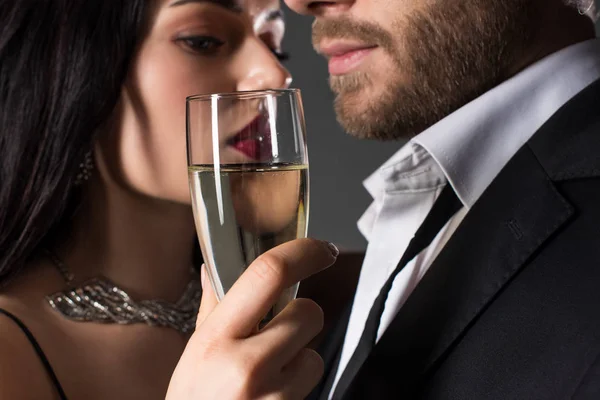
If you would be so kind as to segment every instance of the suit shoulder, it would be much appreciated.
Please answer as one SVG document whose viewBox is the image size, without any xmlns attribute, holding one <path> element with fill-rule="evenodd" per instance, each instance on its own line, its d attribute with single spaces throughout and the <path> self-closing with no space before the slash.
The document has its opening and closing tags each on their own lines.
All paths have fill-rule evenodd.
<svg viewBox="0 0 600 400">
<path fill-rule="evenodd" d="M 579 93 L 564 105 L 537 131 L 528 143 L 528 145 L 544 168 L 551 179 L 557 181 L 582 178 L 600 177 L 600 79 Z"/>
</svg>

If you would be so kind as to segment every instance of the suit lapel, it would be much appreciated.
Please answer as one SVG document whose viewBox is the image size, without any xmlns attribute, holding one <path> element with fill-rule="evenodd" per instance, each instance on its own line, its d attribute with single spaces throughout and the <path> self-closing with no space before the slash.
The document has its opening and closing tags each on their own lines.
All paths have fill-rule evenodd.
<svg viewBox="0 0 600 400">
<path fill-rule="evenodd" d="M 573 209 L 559 193 L 529 147 L 525 146 L 517 153 L 471 210 L 391 324 L 347 390 L 335 393 L 346 393 L 345 398 L 387 398 L 391 392 L 396 396 L 408 395 L 416 389 L 428 370 L 435 366 L 460 338 L 470 326 L 535 253 L 573 214 Z"/>
</svg>

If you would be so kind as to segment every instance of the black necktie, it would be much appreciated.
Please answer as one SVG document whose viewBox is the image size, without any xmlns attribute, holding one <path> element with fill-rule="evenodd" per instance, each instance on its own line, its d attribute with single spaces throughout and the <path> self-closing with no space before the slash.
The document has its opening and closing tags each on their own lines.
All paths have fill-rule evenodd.
<svg viewBox="0 0 600 400">
<path fill-rule="evenodd" d="M 341 399 L 346 389 L 350 384 L 375 345 L 381 317 L 384 310 L 386 299 L 396 277 L 403 268 L 422 251 L 429 246 L 440 231 L 450 219 L 462 206 L 451 185 L 447 184 L 438 198 L 435 202 L 433 207 L 409 244 L 399 263 L 382 288 L 369 313 L 362 336 L 336 387 L 333 399 Z"/>
</svg>

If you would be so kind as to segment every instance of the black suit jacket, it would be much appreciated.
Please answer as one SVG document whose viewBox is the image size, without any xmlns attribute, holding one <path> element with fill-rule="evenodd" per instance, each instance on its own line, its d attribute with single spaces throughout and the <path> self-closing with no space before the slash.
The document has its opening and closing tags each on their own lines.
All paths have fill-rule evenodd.
<svg viewBox="0 0 600 400">
<path fill-rule="evenodd" d="M 600 81 L 596 81 L 566 104 L 518 151 L 475 204 L 407 301 L 341 398 L 346 399 L 600 399 Z M 347 324 L 347 313 L 338 330 L 334 332 L 323 352 L 326 363 L 326 377 L 313 394 L 315 398 L 326 398 Z"/>
</svg>

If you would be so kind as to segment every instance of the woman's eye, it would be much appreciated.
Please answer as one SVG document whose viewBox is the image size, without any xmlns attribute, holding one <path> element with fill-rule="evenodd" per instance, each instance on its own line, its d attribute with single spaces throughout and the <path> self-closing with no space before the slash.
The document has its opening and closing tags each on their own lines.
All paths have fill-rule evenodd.
<svg viewBox="0 0 600 400">
<path fill-rule="evenodd" d="M 177 39 L 178 42 L 183 43 L 186 47 L 195 52 L 205 54 L 211 54 L 217 51 L 220 47 L 224 45 L 224 42 L 216 38 L 208 36 L 189 36 Z"/>
<path fill-rule="evenodd" d="M 282 62 L 289 60 L 290 56 L 289 53 L 278 50 L 272 49 L 273 54 L 274 54 L 279 61 Z"/>
</svg>

